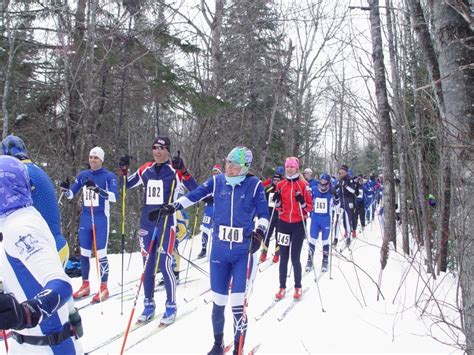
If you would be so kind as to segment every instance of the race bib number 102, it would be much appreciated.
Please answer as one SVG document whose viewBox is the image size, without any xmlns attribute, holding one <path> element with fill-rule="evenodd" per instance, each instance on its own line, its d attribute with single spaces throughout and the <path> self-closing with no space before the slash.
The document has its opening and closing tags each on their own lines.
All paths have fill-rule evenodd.
<svg viewBox="0 0 474 355">
<path fill-rule="evenodd" d="M 243 241 L 243 228 L 241 228 L 226 226 L 220 225 L 219 228 L 219 234 L 218 236 L 220 240 L 230 242 L 238 243 L 242 243 Z"/>
</svg>

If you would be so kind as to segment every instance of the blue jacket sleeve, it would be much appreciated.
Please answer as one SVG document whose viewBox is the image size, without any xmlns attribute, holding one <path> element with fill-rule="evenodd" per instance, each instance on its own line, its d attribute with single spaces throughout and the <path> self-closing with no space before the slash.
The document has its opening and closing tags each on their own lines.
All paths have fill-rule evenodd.
<svg viewBox="0 0 474 355">
<path fill-rule="evenodd" d="M 72 294 L 72 289 L 71 285 L 67 281 L 55 279 L 48 282 L 40 293 L 37 294 L 31 301 L 37 304 L 41 311 L 44 317 L 49 317 L 65 304 Z"/>
<path fill-rule="evenodd" d="M 265 194 L 264 187 L 260 181 L 258 181 L 255 192 L 254 197 L 254 204 L 256 208 L 256 214 L 258 218 L 256 223 L 256 227 L 261 229 L 266 232 L 267 228 L 268 228 L 270 215 L 269 216 L 268 203 Z"/>
<path fill-rule="evenodd" d="M 180 197 L 176 202 L 183 206 L 183 208 L 186 208 L 205 198 L 205 197 L 212 196 L 215 182 L 214 177 L 211 177 L 205 182 L 201 185 L 198 186 L 190 192 L 184 196 Z"/>
</svg>

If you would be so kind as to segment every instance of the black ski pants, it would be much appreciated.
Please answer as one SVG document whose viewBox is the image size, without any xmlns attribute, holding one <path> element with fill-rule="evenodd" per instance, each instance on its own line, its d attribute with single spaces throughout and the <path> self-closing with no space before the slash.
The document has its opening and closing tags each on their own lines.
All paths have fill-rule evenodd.
<svg viewBox="0 0 474 355">
<path fill-rule="evenodd" d="M 287 246 L 280 244 L 280 255 L 279 276 L 280 288 L 286 288 L 286 284 L 288 267 L 288 263 L 290 256 L 293 267 L 294 275 L 294 284 L 295 288 L 301 288 L 302 270 L 300 259 L 301 252 L 303 243 L 305 239 L 305 228 L 302 222 L 290 223 L 280 220 L 279 219 L 278 224 L 277 232 L 289 235 L 289 245 Z"/>
</svg>

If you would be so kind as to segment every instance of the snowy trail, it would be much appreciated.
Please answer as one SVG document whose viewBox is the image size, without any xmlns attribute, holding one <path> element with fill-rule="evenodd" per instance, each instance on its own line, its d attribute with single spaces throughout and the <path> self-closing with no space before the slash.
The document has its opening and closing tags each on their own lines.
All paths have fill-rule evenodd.
<svg viewBox="0 0 474 355">
<path fill-rule="evenodd" d="M 385 298 L 378 301 L 376 283 L 379 275 L 380 229 L 376 220 L 351 247 L 354 261 L 358 267 L 351 262 L 350 250 L 344 250 L 341 256 L 334 252 L 332 260 L 332 279 L 328 273 L 321 276 L 319 270 L 322 258 L 321 246 L 317 245 L 315 263 L 321 295 L 326 313 L 322 312 L 313 272 L 306 274 L 303 280 L 303 287 L 308 289 L 299 303 L 281 321 L 277 320 L 292 301 L 292 292 L 288 292 L 285 298 L 276 304 L 267 314 L 258 321 L 254 320 L 273 300 L 278 287 L 278 264 L 257 273 L 253 292 L 249 299 L 248 316 L 249 321 L 247 338 L 244 349 L 246 353 L 260 344 L 257 354 L 284 353 L 406 353 L 458 354 L 463 353 L 430 338 L 430 320 L 420 318 L 421 310 L 429 296 L 426 288 L 420 297 L 423 288 L 418 279 L 420 255 L 415 256 L 416 263 L 412 268 L 404 257 L 391 250 L 388 264 L 383 274 L 381 291 Z M 192 298 L 209 288 L 209 280 L 191 266 L 188 277 L 200 279 L 178 287 L 178 314 L 189 313 L 173 325 L 138 343 L 140 339 L 155 329 L 159 322 L 155 321 L 131 333 L 127 341 L 127 346 L 134 345 L 127 353 L 133 354 L 158 353 L 186 353 L 203 354 L 209 352 L 213 342 L 211 319 L 212 302 L 204 303 L 210 300 L 211 294 L 207 293 L 188 303 L 182 299 Z M 81 312 L 85 333 L 81 340 L 85 351 L 89 351 L 105 340 L 125 330 L 133 302 L 132 297 L 128 297 L 124 304 L 124 314 L 120 316 L 120 295 L 103 303 L 104 315 L 100 315 L 101 305 L 86 307 Z M 454 304 L 457 280 L 451 275 L 441 276 L 440 280 L 433 283 L 432 288 L 436 287 L 436 296 Z M 127 295 L 135 295 L 137 280 L 143 270 L 139 253 L 133 255 L 130 270 L 126 273 L 124 290 L 128 289 Z M 110 290 L 115 291 L 119 289 L 121 255 L 110 255 Z M 92 353 L 94 354 L 119 354 L 123 336 L 110 344 Z M 225 341 L 227 345 L 233 338 L 231 307 L 226 308 Z M 161 291 L 155 294 L 158 319 L 164 310 L 165 292 Z M 448 343 L 452 341 L 438 329 L 432 327 L 433 335 Z M 143 294 L 141 294 L 137 306 L 135 317 L 139 315 L 142 309 Z M 303 269 L 306 263 L 307 251 L 304 247 L 301 258 Z M 293 285 L 293 274 L 286 283 L 289 290 Z M 91 275 L 92 290 L 96 291 L 95 276 Z M 73 280 L 74 289 L 80 285 L 80 278 Z M 394 297 L 407 271 L 406 281 Z M 192 253 L 194 258 L 199 251 L 197 247 Z M 186 262 L 181 262 L 181 269 L 186 269 Z M 208 270 L 207 262 L 200 265 Z M 418 300 L 420 308 L 413 307 Z M 451 313 L 452 318 L 456 320 L 456 313 Z M 422 271 L 423 278 L 428 279 L 427 275 Z M 425 312 L 433 310 L 430 305 Z M 183 251 L 187 257 L 189 251 Z"/>
</svg>

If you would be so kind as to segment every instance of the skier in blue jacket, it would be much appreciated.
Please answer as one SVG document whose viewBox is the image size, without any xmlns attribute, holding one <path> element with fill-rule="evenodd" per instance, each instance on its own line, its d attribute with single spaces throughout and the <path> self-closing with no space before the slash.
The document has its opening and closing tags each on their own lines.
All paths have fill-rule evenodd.
<svg viewBox="0 0 474 355">
<path fill-rule="evenodd" d="M 212 320 L 214 337 L 214 346 L 208 354 L 214 355 L 223 353 L 224 322 L 224 310 L 228 300 L 230 286 L 230 299 L 234 321 L 234 353 L 237 354 L 241 333 L 244 338 L 247 327 L 247 321 L 244 313 L 245 301 L 253 279 L 258 261 L 257 253 L 269 223 L 268 207 L 263 186 L 258 178 L 248 173 L 253 157 L 251 152 L 247 147 L 237 146 L 226 157 L 225 174 L 215 175 L 191 192 L 177 200 L 175 204 L 164 206 L 158 213 L 170 213 L 177 209 L 186 208 L 209 196 L 213 197 L 215 206 L 212 237 L 212 250 L 210 256 L 210 273 L 213 302 Z M 156 217 L 158 210 L 149 217 Z M 246 269 L 250 260 L 250 270 Z M 247 280 L 247 271 L 251 272 Z M 258 220 L 253 222 L 256 215 Z"/>
<path fill-rule="evenodd" d="M 93 223 L 95 228 L 95 232 L 97 253 L 96 257 L 99 258 L 101 286 L 99 290 L 93 298 L 92 303 L 100 302 L 108 298 L 109 294 L 107 286 L 109 270 L 109 264 L 107 256 L 107 247 L 109 234 L 110 218 L 110 202 L 116 202 L 117 192 L 117 180 L 114 174 L 102 167 L 104 161 L 105 153 L 101 147 L 93 147 L 89 154 L 89 161 L 90 169 L 81 171 L 77 176 L 73 184 L 70 187 L 69 182 L 62 182 L 60 186 L 66 197 L 71 200 L 82 189 L 83 204 L 79 227 L 79 242 L 81 250 L 81 269 L 83 282 L 79 290 L 74 293 L 73 298 L 78 299 L 90 295 L 89 273 L 90 269 L 90 259 L 92 255 L 93 245 Z"/>
<path fill-rule="evenodd" d="M 152 144 L 153 161 L 144 164 L 134 173 L 127 178 L 126 189 L 134 188 L 143 185 L 144 199 L 144 205 L 141 213 L 139 234 L 141 250 L 144 264 L 147 257 L 156 226 L 155 238 L 144 273 L 144 310 L 138 319 L 138 323 L 146 323 L 155 317 L 154 289 L 155 285 L 155 270 L 158 258 L 158 268 L 162 272 L 166 293 L 165 311 L 161 319 L 161 323 L 170 324 L 174 322 L 177 313 L 176 298 L 176 291 L 177 279 L 172 267 L 173 259 L 172 255 L 176 242 L 176 227 L 177 223 L 176 214 L 172 214 L 167 218 L 161 218 L 157 221 L 149 219 L 149 213 L 161 206 L 176 201 L 183 184 L 190 191 L 198 185 L 195 180 L 186 169 L 181 158 L 177 158 L 176 162 L 170 160 L 170 150 L 171 144 L 168 137 L 157 137 Z M 130 161 L 129 156 L 123 156 L 119 163 L 122 173 L 127 171 Z M 162 240 L 162 249 L 158 250 Z"/>
</svg>

